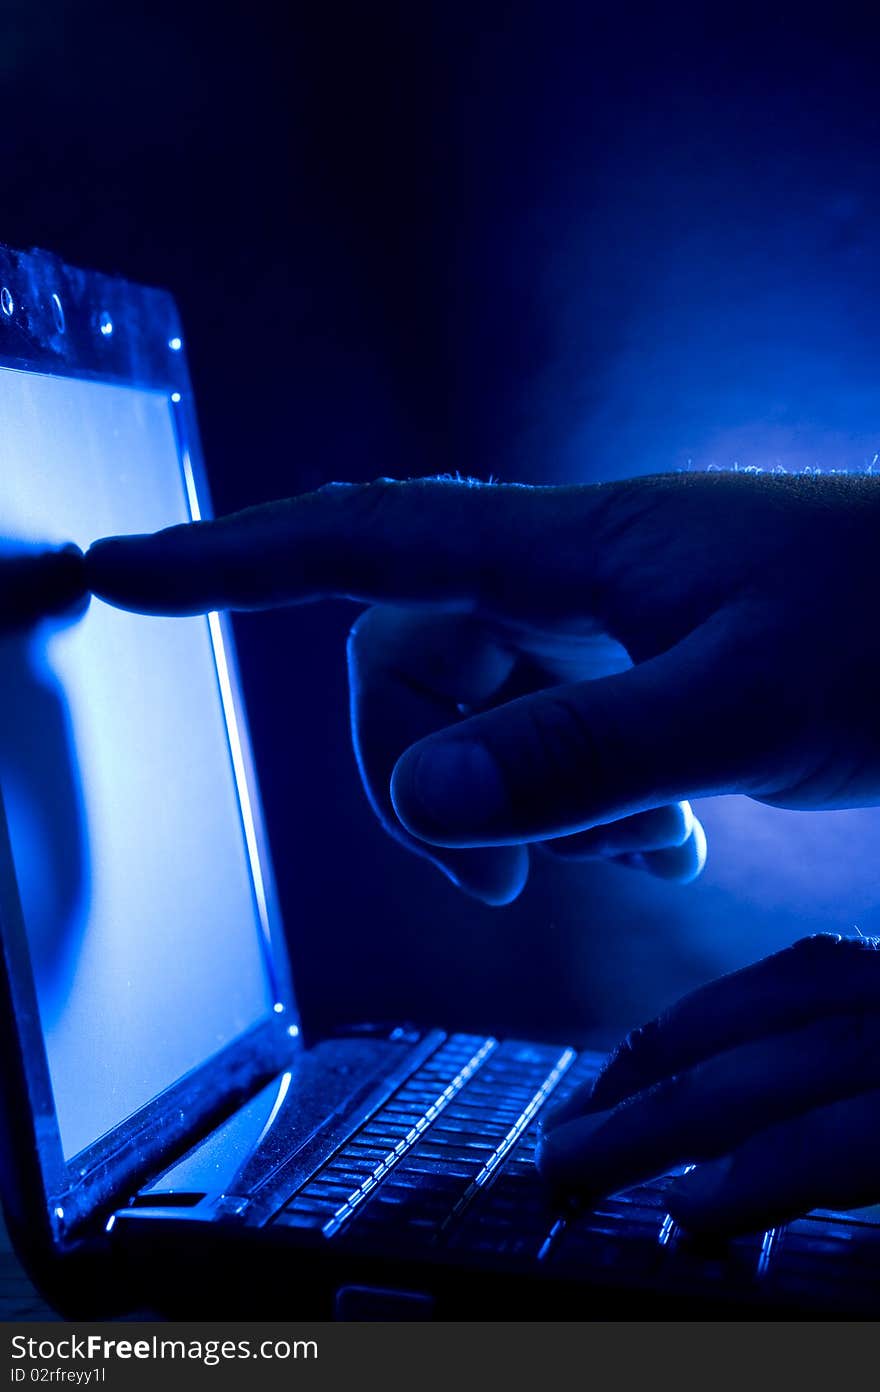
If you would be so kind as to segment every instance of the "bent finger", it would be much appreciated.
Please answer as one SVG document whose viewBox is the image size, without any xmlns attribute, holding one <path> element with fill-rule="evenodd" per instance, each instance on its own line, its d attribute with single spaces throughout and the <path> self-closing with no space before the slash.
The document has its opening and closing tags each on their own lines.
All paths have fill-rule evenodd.
<svg viewBox="0 0 880 1392">
<path fill-rule="evenodd" d="M 838 1099 L 855 1095 L 880 1084 L 880 1014 L 844 1016 L 823 1020 L 771 1040 L 764 1040 L 719 1054 L 605 1112 L 595 1112 L 568 1120 L 553 1119 L 542 1133 L 539 1162 L 548 1178 L 562 1188 L 598 1195 L 647 1179 L 678 1165 L 719 1157 L 765 1127 Z"/>
<path fill-rule="evenodd" d="M 541 850 L 558 859 L 569 861 L 605 859 L 678 883 L 689 883 L 701 873 L 706 861 L 706 840 L 704 830 L 687 802 L 677 802 L 652 809 L 566 837 L 554 838 L 538 843 Z"/>
<path fill-rule="evenodd" d="M 875 1090 L 816 1109 L 766 1128 L 724 1157 L 698 1168 L 671 1183 L 667 1192 L 668 1210 L 677 1221 L 695 1233 L 727 1235 L 777 1226 L 817 1207 L 840 1209 L 856 1208 L 880 1201 L 880 1091 Z"/>
<path fill-rule="evenodd" d="M 565 489 L 429 478 L 398 481 L 383 478 L 369 484 L 335 484 L 309 494 L 258 506 L 220 519 L 175 526 L 151 535 L 108 538 L 93 543 L 87 554 L 89 584 L 96 595 L 119 606 L 149 613 L 181 615 L 226 608 L 253 609 L 335 596 L 371 603 L 383 602 L 470 611 L 564 616 L 568 611 L 582 619 L 591 557 L 590 519 L 608 485 Z"/>
<path fill-rule="evenodd" d="M 755 790 L 781 773 L 792 731 L 771 707 L 758 718 L 751 713 L 764 668 L 757 642 L 756 617 L 747 604 L 719 613 L 674 648 L 627 671 L 596 680 L 555 686 L 472 717 L 453 730 L 428 738 L 404 754 L 393 774 L 392 794 L 398 816 L 413 834 L 437 846 L 508 844 L 565 836 L 697 794 Z"/>
<path fill-rule="evenodd" d="M 705 866 L 707 855 L 707 842 L 702 823 L 694 816 L 690 834 L 681 845 L 635 853 L 631 858 L 635 866 L 658 878 L 681 885 L 689 884 L 699 877 Z M 625 856 L 628 863 L 630 858 Z"/>
<path fill-rule="evenodd" d="M 629 1034 L 611 1056 L 591 1089 L 569 1104 L 579 1108 L 606 1109 L 705 1058 L 750 1040 L 777 1034 L 818 1017 L 845 1011 L 873 1008 L 880 997 L 880 953 L 877 940 L 824 934 L 802 939 L 789 948 L 711 982 L 681 998 L 666 1013 Z"/>
</svg>

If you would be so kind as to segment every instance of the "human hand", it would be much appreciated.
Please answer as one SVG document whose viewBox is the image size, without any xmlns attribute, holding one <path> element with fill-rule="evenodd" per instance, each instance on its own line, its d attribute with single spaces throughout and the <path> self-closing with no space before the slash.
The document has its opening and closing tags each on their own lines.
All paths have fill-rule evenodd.
<svg viewBox="0 0 880 1392">
<path fill-rule="evenodd" d="M 144 612 L 182 614 L 221 608 L 250 609 L 340 595 L 373 605 L 354 625 L 349 645 L 353 732 L 362 778 L 373 807 L 392 836 L 435 862 L 463 888 L 492 904 L 514 899 L 527 877 L 529 844 L 565 857 L 606 856 L 683 882 L 697 875 L 706 843 L 686 798 L 736 791 L 782 807 L 853 807 L 880 800 L 880 636 L 870 617 L 880 517 L 880 482 L 870 477 L 706 474 L 656 476 L 594 486 L 531 487 L 433 479 L 340 485 L 210 522 L 170 528 L 151 537 L 106 539 L 91 547 L 86 562 L 90 586 L 102 599 Z"/>
<path fill-rule="evenodd" d="M 691 1162 L 697 1168 L 673 1181 L 664 1194 L 671 1215 L 692 1231 L 725 1234 L 770 1227 L 816 1207 L 849 1208 L 880 1201 L 880 940 L 818 935 L 685 996 L 664 1015 L 631 1034 L 616 1050 L 591 1089 L 581 1090 L 544 1120 L 537 1156 L 540 1169 L 557 1189 L 581 1194 L 587 1201 Z"/>
</svg>

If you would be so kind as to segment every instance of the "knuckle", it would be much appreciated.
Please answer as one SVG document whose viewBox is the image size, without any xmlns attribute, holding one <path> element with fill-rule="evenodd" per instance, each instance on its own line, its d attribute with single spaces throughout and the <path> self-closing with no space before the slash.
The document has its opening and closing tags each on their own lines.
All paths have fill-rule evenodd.
<svg viewBox="0 0 880 1392">
<path fill-rule="evenodd" d="M 657 1076 L 657 1050 L 662 1040 L 663 1018 L 658 1017 L 629 1032 L 617 1045 L 597 1077 L 593 1089 L 593 1101 L 606 1103 L 638 1093 L 647 1082 Z"/>
<path fill-rule="evenodd" d="M 817 933 L 798 940 L 782 955 L 795 964 L 797 968 L 812 971 L 824 970 L 848 972 L 852 967 L 861 967 L 876 954 L 880 945 L 880 938 L 853 937 L 832 933 Z"/>
<path fill-rule="evenodd" d="M 628 1058 L 634 1063 L 640 1063 L 652 1054 L 657 1045 L 662 1032 L 663 1018 L 657 1017 L 630 1031 L 620 1047 L 625 1051 Z"/>
<path fill-rule="evenodd" d="M 614 1079 L 622 1079 L 632 1072 L 637 1063 L 638 1057 L 638 1038 L 641 1030 L 633 1030 L 628 1033 L 614 1048 L 602 1068 L 596 1081 L 598 1085 L 607 1083 Z"/>
</svg>

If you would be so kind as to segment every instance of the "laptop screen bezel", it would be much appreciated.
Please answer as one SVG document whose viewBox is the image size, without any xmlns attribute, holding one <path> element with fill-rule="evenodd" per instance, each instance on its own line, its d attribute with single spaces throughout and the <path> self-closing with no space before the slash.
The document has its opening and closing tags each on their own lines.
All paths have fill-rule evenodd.
<svg viewBox="0 0 880 1392">
<path fill-rule="evenodd" d="M 274 1005 L 254 1027 L 202 1062 L 77 1155 L 64 1158 L 9 836 L 0 790 L 0 926 L 3 980 L 0 984 L 3 1126 L 2 1181 L 7 1214 L 24 1221 L 31 1238 L 62 1252 L 134 1185 L 287 1064 L 300 1044 L 300 1028 L 243 703 L 231 625 L 226 615 L 214 617 L 212 639 L 219 688 L 231 746 L 234 733 L 238 768 L 233 764 L 242 818 L 247 807 L 253 878 L 261 880 L 262 930 L 259 937 Z M 180 321 L 169 293 L 67 266 L 46 252 L 15 253 L 0 247 L 0 367 L 159 391 L 170 396 L 183 481 L 191 513 L 204 519 L 212 516 Z"/>
</svg>

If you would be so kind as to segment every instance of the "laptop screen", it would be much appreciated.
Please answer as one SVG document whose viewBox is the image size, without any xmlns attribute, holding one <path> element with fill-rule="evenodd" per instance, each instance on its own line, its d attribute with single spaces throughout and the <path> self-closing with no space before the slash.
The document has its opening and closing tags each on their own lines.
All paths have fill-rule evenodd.
<svg viewBox="0 0 880 1392">
<path fill-rule="evenodd" d="M 259 868 L 235 774 L 236 740 L 224 655 L 217 620 L 138 618 L 93 600 L 85 616 L 0 641 L 0 776 L 64 1157 L 80 1152 L 273 1010 L 272 986 L 262 940 L 266 925 Z M 191 473 L 179 446 L 168 392 L 0 368 L 0 546 L 74 542 L 85 548 L 94 538 L 188 522 L 196 505 Z"/>
</svg>

